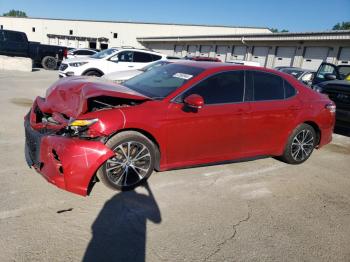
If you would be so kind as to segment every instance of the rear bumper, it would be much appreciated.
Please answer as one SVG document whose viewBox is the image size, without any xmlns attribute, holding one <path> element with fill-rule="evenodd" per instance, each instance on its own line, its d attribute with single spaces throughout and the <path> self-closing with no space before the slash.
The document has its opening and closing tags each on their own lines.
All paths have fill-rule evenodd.
<svg viewBox="0 0 350 262">
<path fill-rule="evenodd" d="M 89 186 L 91 179 L 102 164 L 115 154 L 101 142 L 95 141 L 82 140 L 77 138 L 71 138 L 41 133 L 31 128 L 28 117 L 25 122 L 26 141 L 25 144 L 25 154 L 26 160 L 29 166 L 34 168 L 39 173 L 49 182 L 64 190 L 84 196 L 88 195 Z"/>
</svg>

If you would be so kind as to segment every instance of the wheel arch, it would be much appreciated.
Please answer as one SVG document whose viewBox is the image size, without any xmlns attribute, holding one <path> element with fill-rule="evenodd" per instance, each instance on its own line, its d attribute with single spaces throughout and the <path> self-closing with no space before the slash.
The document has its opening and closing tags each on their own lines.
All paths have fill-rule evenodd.
<svg viewBox="0 0 350 262">
<path fill-rule="evenodd" d="M 160 146 L 157 140 L 154 135 L 150 133 L 150 132 L 143 129 L 137 128 L 127 128 L 119 130 L 118 131 L 113 133 L 109 135 L 107 141 L 112 137 L 116 135 L 117 134 L 128 131 L 132 131 L 137 132 L 145 136 L 153 142 L 155 146 L 156 152 L 155 151 L 156 155 L 155 168 L 158 172 L 160 169 L 160 165 L 161 153 Z"/>
<path fill-rule="evenodd" d="M 91 71 L 95 71 L 101 74 L 102 75 L 104 75 L 104 72 L 99 69 L 95 68 L 89 68 L 87 69 L 81 74 L 84 75 L 89 72 Z"/>
<path fill-rule="evenodd" d="M 313 121 L 305 121 L 302 123 L 307 124 L 314 128 L 314 129 L 316 133 L 317 138 L 316 142 L 317 140 L 316 146 L 318 146 L 321 140 L 321 136 L 322 136 L 321 130 L 317 123 Z"/>
</svg>

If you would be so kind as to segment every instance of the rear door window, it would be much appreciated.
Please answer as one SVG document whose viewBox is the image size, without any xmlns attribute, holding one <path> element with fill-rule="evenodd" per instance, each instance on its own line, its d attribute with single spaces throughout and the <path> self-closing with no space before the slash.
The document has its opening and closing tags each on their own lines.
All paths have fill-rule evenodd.
<svg viewBox="0 0 350 262">
<path fill-rule="evenodd" d="M 134 62 L 143 63 L 148 63 L 153 61 L 152 56 L 151 54 L 140 52 L 134 52 L 134 56 L 133 60 Z"/>
<path fill-rule="evenodd" d="M 255 71 L 253 74 L 253 101 L 275 100 L 284 99 L 284 86 L 283 79 L 280 77 L 276 75 L 268 73 Z"/>
<path fill-rule="evenodd" d="M 160 60 L 162 57 L 161 56 L 152 54 L 152 60 L 155 61 Z M 170 59 L 172 58 L 168 58 L 166 59 Z"/>
</svg>

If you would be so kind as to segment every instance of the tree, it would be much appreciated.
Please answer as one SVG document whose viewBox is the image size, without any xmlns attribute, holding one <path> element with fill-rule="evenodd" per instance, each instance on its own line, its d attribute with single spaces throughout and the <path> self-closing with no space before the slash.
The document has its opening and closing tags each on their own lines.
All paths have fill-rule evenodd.
<svg viewBox="0 0 350 262">
<path fill-rule="evenodd" d="M 285 29 L 281 30 L 280 30 L 276 28 L 269 28 L 269 30 L 273 33 L 278 33 L 282 32 L 282 33 L 286 32 L 290 32 L 289 31 Z"/>
<path fill-rule="evenodd" d="M 24 11 L 16 10 L 13 9 L 8 12 L 3 14 L 3 16 L 14 17 L 27 17 L 26 13 Z"/>
<path fill-rule="evenodd" d="M 333 26 L 332 30 L 350 30 L 350 22 L 343 22 L 341 23 L 337 23 L 337 24 Z"/>
</svg>

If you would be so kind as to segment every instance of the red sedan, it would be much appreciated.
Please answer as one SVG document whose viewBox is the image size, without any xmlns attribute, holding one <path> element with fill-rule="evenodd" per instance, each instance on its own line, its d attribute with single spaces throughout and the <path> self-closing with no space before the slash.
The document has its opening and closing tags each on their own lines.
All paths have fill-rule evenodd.
<svg viewBox="0 0 350 262">
<path fill-rule="evenodd" d="M 276 156 L 289 164 L 300 164 L 309 158 L 314 148 L 319 148 L 331 141 L 334 124 L 335 106 L 326 96 L 318 93 L 303 85 L 293 77 L 277 71 L 264 68 L 217 63 L 184 61 L 163 66 L 137 76 L 119 85 L 101 79 L 79 77 L 60 80 L 53 84 L 48 90 L 45 98 L 38 97 L 25 119 L 26 147 L 26 159 L 29 165 L 34 168 L 50 182 L 61 188 L 84 196 L 89 194 L 95 182 L 100 181 L 112 189 L 130 190 L 144 182 L 154 170 L 161 171 L 177 168 L 225 162 L 238 159 L 247 159 L 259 156 Z"/>
</svg>

